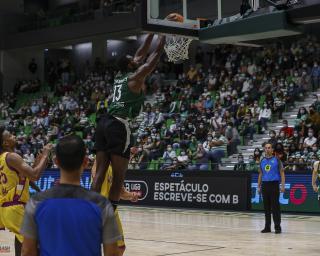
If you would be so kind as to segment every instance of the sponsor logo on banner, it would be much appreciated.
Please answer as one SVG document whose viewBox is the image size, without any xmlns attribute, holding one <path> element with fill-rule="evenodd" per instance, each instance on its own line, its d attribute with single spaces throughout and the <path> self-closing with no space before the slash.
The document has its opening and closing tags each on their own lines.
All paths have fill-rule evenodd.
<svg viewBox="0 0 320 256">
<path fill-rule="evenodd" d="M 286 183 L 285 186 L 285 191 L 284 193 L 280 193 L 280 197 L 279 202 L 284 205 L 289 205 L 287 204 L 291 203 L 295 205 L 299 205 L 303 204 L 306 200 L 308 194 L 306 186 L 303 184 L 294 184 L 293 186 L 289 183 L 290 184 Z M 258 183 L 252 183 L 252 190 L 254 194 L 253 198 L 251 200 L 252 203 L 255 204 L 262 202 L 262 198 L 258 192 L 257 187 L 258 187 Z M 286 197 L 289 196 L 288 198 Z"/>
<path fill-rule="evenodd" d="M 124 183 L 125 189 L 131 192 L 133 192 L 138 193 L 139 197 L 139 201 L 141 201 L 145 199 L 147 197 L 148 193 L 148 186 L 146 182 L 144 181 L 129 180 L 125 180 Z"/>
</svg>

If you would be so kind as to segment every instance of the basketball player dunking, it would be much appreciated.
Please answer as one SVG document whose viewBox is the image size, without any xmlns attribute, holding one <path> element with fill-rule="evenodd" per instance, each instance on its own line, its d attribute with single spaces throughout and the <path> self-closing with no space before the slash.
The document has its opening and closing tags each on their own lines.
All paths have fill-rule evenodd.
<svg viewBox="0 0 320 256">
<path fill-rule="evenodd" d="M 115 78 L 112 101 L 108 109 L 108 113 L 102 114 L 97 126 L 96 133 L 95 148 L 97 152 L 96 157 L 97 164 L 96 175 L 93 181 L 92 188 L 95 192 L 100 192 L 110 161 L 113 171 L 113 180 L 109 195 L 109 199 L 116 210 L 120 198 L 120 194 L 122 190 L 126 171 L 128 167 L 130 153 L 131 135 L 129 124 L 130 120 L 138 116 L 144 103 L 144 83 L 145 79 L 155 68 L 163 51 L 165 40 L 165 36 L 159 36 L 157 47 L 153 53 L 149 56 L 144 64 L 142 64 L 147 55 L 153 38 L 153 34 L 149 34 L 143 44 L 138 50 L 134 57 L 126 56 L 121 57 L 118 63 L 119 72 Z"/>
<path fill-rule="evenodd" d="M 49 144 L 45 146 L 41 154 L 36 159 L 34 168 L 30 167 L 18 154 L 14 153 L 16 142 L 15 137 L 2 127 L 0 127 L 0 229 L 7 229 L 15 234 L 15 255 L 21 255 L 21 245 L 23 241 L 23 237 L 20 233 L 20 228 L 22 224 L 24 213 L 24 207 L 29 199 L 29 180 L 34 181 L 39 179 L 42 172 L 47 167 L 48 157 L 53 145 Z"/>
</svg>

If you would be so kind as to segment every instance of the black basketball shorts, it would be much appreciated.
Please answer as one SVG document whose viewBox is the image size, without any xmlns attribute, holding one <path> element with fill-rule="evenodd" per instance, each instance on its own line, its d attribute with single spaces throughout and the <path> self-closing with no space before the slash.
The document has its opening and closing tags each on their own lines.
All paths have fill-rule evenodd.
<svg viewBox="0 0 320 256">
<path fill-rule="evenodd" d="M 104 114 L 99 120 L 97 125 L 95 137 L 95 149 L 98 153 L 98 151 L 104 151 L 110 153 L 108 154 L 113 154 L 121 156 L 127 159 L 131 158 L 130 157 L 130 151 L 132 139 L 131 137 L 131 133 L 128 121 L 118 118 L 108 114 Z"/>
</svg>

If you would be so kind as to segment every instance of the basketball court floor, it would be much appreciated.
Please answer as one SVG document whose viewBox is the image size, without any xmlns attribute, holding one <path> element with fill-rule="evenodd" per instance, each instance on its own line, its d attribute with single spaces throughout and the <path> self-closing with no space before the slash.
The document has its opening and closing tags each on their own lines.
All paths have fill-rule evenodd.
<svg viewBox="0 0 320 256">
<path fill-rule="evenodd" d="M 166 256 L 170 255 L 189 256 L 232 256 L 238 255 L 245 256 L 253 255 L 258 256 L 281 256 L 285 255 L 296 256 L 306 255 L 311 256 L 319 255 L 320 216 L 283 215 L 283 222 L 282 227 L 284 232 L 278 236 L 273 233 L 263 234 L 259 233 L 264 224 L 264 218 L 263 213 L 215 212 L 151 208 L 129 207 L 121 207 L 120 214 L 123 221 L 124 230 L 126 238 L 127 248 L 125 255 L 132 256 Z M 0 232 L 0 248 L 4 246 L 10 246 L 11 253 L 1 252 L 0 256 L 13 256 L 13 235 L 7 232 Z"/>
</svg>

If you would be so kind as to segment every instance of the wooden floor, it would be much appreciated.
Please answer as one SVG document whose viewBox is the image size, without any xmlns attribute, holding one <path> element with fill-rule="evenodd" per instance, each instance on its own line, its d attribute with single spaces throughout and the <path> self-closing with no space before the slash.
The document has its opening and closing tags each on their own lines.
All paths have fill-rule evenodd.
<svg viewBox="0 0 320 256">
<path fill-rule="evenodd" d="M 258 256 L 266 255 L 271 256 L 284 256 L 288 255 L 293 256 L 320 256 L 319 240 L 320 234 L 320 216 L 283 215 L 282 227 L 284 232 L 279 235 L 273 233 L 261 234 L 260 231 L 263 228 L 264 222 L 263 214 L 259 213 L 211 212 L 159 209 L 122 207 L 120 213 L 123 223 L 126 239 L 127 249 L 125 255 L 132 256 L 165 256 L 169 255 L 190 256 L 213 256 L 211 255 L 223 256 L 236 255 L 247 256 L 251 255 Z M 0 232 L 0 245 L 8 245 L 12 247 L 13 236 L 6 232 Z M 0 253 L 0 255 L 9 256 L 14 255 L 13 253 Z"/>
</svg>

